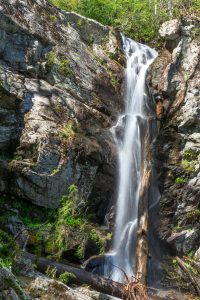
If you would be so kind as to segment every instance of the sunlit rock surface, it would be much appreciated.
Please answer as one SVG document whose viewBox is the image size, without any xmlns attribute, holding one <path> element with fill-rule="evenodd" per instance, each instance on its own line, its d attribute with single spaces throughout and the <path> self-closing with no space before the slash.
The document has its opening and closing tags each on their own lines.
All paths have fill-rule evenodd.
<svg viewBox="0 0 200 300">
<path fill-rule="evenodd" d="M 0 52 L 1 56 L 0 81 L 1 85 L 0 92 L 0 191 L 7 192 L 29 200 L 36 204 L 47 207 L 57 207 L 61 196 L 67 193 L 68 186 L 72 183 L 78 185 L 82 207 L 90 206 L 91 212 L 95 212 L 101 220 L 104 216 L 113 192 L 116 158 L 115 147 L 109 129 L 116 116 L 122 107 L 121 96 L 121 85 L 123 73 L 123 57 L 121 53 L 121 42 L 119 33 L 94 21 L 87 19 L 76 14 L 60 11 L 45 1 L 7 1 L 1 1 L 0 8 Z"/>
</svg>

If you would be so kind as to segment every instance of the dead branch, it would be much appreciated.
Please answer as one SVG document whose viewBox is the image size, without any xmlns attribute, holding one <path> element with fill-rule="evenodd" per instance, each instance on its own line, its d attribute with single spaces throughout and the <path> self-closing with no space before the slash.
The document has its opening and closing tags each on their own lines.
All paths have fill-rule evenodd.
<svg viewBox="0 0 200 300">
<path fill-rule="evenodd" d="M 186 272 L 190 280 L 197 292 L 198 296 L 200 296 L 200 287 L 198 282 L 197 282 L 196 278 L 192 276 L 191 272 L 189 270 L 186 266 L 183 260 L 182 260 L 178 257 L 176 257 L 177 262 L 179 266 L 180 266 L 182 270 Z"/>
</svg>

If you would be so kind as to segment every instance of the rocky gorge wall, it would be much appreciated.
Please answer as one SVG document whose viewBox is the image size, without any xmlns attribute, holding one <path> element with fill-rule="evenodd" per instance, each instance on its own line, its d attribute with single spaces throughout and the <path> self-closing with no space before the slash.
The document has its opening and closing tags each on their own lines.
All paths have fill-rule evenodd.
<svg viewBox="0 0 200 300">
<path fill-rule="evenodd" d="M 0 191 L 26 199 L 38 205 L 53 208 L 58 206 L 61 196 L 67 193 L 67 189 L 72 183 L 78 187 L 81 207 L 86 208 L 97 215 L 100 220 L 104 217 L 113 191 L 116 160 L 115 147 L 109 129 L 123 105 L 121 98 L 121 85 L 123 74 L 123 57 L 121 53 L 121 40 L 118 32 L 91 20 L 85 18 L 73 13 L 61 12 L 46 1 L 39 0 L 35 1 L 0 1 L 0 62 L 1 66 L 0 73 L 1 86 L 0 101 Z"/>
<path fill-rule="evenodd" d="M 160 35 L 166 40 L 164 49 L 160 53 L 151 70 L 151 83 L 156 102 L 157 117 L 160 130 L 154 146 L 154 151 L 155 163 L 158 175 L 158 180 L 161 196 L 160 200 L 159 219 L 159 236 L 169 250 L 163 252 L 175 256 L 185 256 L 188 264 L 196 270 L 196 275 L 200 270 L 200 204 L 199 200 L 200 194 L 200 110 L 200 38 L 199 34 L 200 24 L 198 20 L 183 19 L 182 21 L 174 20 L 164 23 L 160 29 Z M 174 260 L 174 274 L 167 274 L 172 276 L 168 286 L 178 285 L 182 289 L 184 284 L 180 281 L 178 284 L 174 278 L 179 273 L 178 277 L 183 279 L 184 275 L 179 276 L 182 272 L 176 270 L 177 266 Z M 186 289 L 190 287 L 186 278 Z M 171 263 L 167 261 L 168 266 Z"/>
</svg>

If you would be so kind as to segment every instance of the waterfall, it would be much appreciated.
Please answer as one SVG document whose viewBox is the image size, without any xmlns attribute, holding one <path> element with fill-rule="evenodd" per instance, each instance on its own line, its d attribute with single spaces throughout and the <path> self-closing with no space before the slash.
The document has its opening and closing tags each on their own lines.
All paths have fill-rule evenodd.
<svg viewBox="0 0 200 300">
<path fill-rule="evenodd" d="M 146 87 L 146 73 L 149 66 L 157 56 L 157 52 L 149 47 L 136 42 L 126 37 L 122 36 L 123 44 L 123 49 L 126 56 L 127 65 L 125 72 L 125 112 L 119 118 L 116 125 L 111 128 L 112 132 L 118 151 L 119 178 L 118 183 L 118 192 L 115 228 L 114 234 L 113 249 L 112 253 L 109 253 L 109 257 L 112 257 L 112 262 L 106 273 L 111 273 L 112 279 L 119 281 L 123 281 L 123 273 L 120 268 L 129 276 L 134 275 L 136 264 L 136 245 L 138 222 L 139 194 L 145 158 L 146 155 L 143 142 L 145 133 L 148 133 L 150 120 L 152 113 L 149 106 L 148 95 L 148 90 Z"/>
</svg>

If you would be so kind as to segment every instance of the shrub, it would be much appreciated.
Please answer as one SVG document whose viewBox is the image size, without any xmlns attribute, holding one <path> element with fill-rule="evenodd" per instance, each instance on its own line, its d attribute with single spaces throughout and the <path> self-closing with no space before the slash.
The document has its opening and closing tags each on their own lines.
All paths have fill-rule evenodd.
<svg viewBox="0 0 200 300">
<path fill-rule="evenodd" d="M 66 284 L 67 284 L 74 279 L 76 279 L 76 277 L 73 273 L 67 272 L 62 273 L 59 277 L 58 280 Z"/>
<path fill-rule="evenodd" d="M 158 40 L 157 36 L 158 34 L 158 29 L 163 22 L 171 18 L 180 17 L 186 14 L 194 14 L 198 15 L 200 12 L 200 5 L 198 0 L 188 1 L 179 0 L 173 1 L 171 6 L 169 9 L 168 1 L 158 0 L 143 0 L 145 1 L 137 0 L 96 0 L 69 0 L 51 0 L 51 3 L 62 9 L 75 11 L 85 16 L 96 20 L 106 25 L 117 26 L 129 37 L 144 42 L 150 42 L 154 39 Z"/>
<path fill-rule="evenodd" d="M 0 266 L 2 266 L 11 267 L 14 261 L 16 255 L 19 254 L 19 248 L 16 243 L 12 236 L 2 230 L 0 230 Z"/>
</svg>

